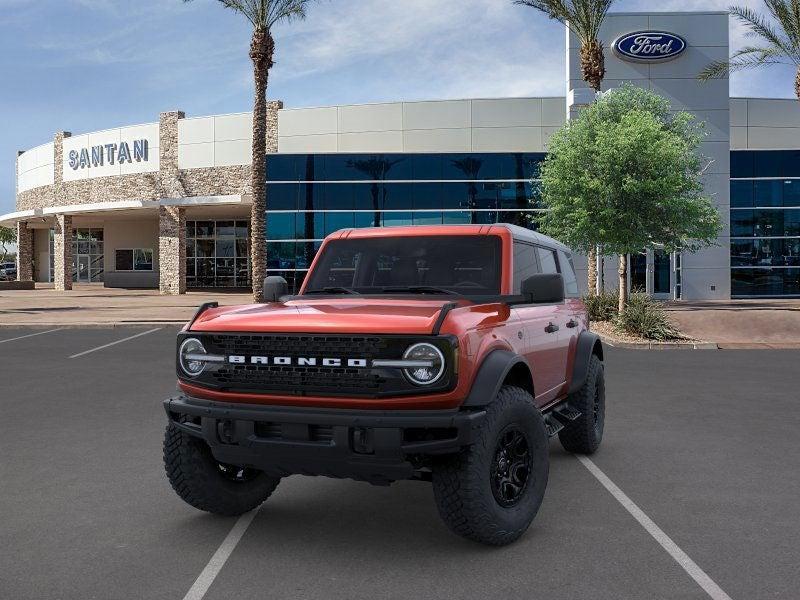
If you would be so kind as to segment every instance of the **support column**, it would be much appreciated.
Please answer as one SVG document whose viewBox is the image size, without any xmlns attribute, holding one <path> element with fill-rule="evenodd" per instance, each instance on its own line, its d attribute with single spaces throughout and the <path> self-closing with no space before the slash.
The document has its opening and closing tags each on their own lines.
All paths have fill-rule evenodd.
<svg viewBox="0 0 800 600">
<path fill-rule="evenodd" d="M 17 222 L 17 281 L 33 281 L 33 258 L 34 254 L 33 247 L 33 230 L 27 226 L 26 222 Z"/>
<path fill-rule="evenodd" d="M 185 208 L 169 206 L 159 206 L 159 285 L 160 293 L 166 295 L 178 295 L 186 292 L 186 229 Z"/>
<path fill-rule="evenodd" d="M 54 231 L 54 278 L 55 290 L 60 291 L 72 290 L 73 286 L 72 274 L 73 268 L 73 236 L 72 217 L 69 215 L 56 215 Z"/>
</svg>

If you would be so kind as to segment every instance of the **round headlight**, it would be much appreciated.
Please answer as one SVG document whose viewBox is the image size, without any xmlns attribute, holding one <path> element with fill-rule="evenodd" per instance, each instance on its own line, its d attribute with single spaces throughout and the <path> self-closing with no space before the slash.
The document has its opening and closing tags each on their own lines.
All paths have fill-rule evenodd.
<svg viewBox="0 0 800 600">
<path fill-rule="evenodd" d="M 201 342 L 195 338 L 189 338 L 183 341 L 179 349 L 179 363 L 183 371 L 190 377 L 195 377 L 201 374 L 205 367 L 206 361 L 198 359 L 198 356 L 206 355 L 206 351 Z"/>
<path fill-rule="evenodd" d="M 406 361 L 420 361 L 420 366 L 408 367 L 404 369 L 405 376 L 412 382 L 418 385 L 429 385 L 434 383 L 440 379 L 444 372 L 445 368 L 445 360 L 441 351 L 435 346 L 429 343 L 417 343 L 408 348 L 403 357 Z"/>
</svg>

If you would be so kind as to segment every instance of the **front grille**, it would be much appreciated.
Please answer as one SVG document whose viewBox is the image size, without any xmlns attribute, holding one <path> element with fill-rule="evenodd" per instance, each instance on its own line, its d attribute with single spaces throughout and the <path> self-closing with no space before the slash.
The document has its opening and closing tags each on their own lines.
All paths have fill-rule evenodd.
<svg viewBox="0 0 800 600">
<path fill-rule="evenodd" d="M 254 390 L 294 395 L 312 393 L 333 393 L 351 395 L 373 395 L 379 392 L 385 383 L 385 378 L 367 368 L 308 366 L 287 366 L 252 364 L 227 364 L 210 373 L 213 383 L 220 388 L 243 390 Z M 369 365 L 374 358 L 384 355 L 388 345 L 385 339 L 376 337 L 332 336 L 217 335 L 210 335 L 203 341 L 209 354 L 238 355 L 254 355 L 290 357 L 334 357 L 344 359 L 367 359 Z"/>
<path fill-rule="evenodd" d="M 179 334 L 178 345 L 188 336 L 200 339 L 208 354 L 226 356 L 226 362 L 211 364 L 198 376 L 188 380 L 179 366 L 177 375 L 191 384 L 227 392 L 233 392 L 289 396 L 324 396 L 362 398 L 387 397 L 425 392 L 429 394 L 451 389 L 455 382 L 453 367 L 454 338 L 395 335 L 376 336 L 362 335 L 254 334 L 240 333 L 196 333 Z M 442 351 L 447 361 L 447 371 L 441 382 L 422 390 L 408 381 L 401 368 L 369 367 L 375 359 L 400 359 L 409 346 L 420 341 L 435 343 Z M 326 359 L 340 359 L 341 366 L 325 366 L 322 361 Z M 251 357 L 266 357 L 268 364 L 252 363 Z M 231 362 L 230 356 L 244 357 L 244 363 Z M 317 364 L 299 363 L 301 359 L 317 359 Z M 287 364 L 274 364 L 276 358 L 286 359 Z M 280 428 L 264 436 L 281 435 Z M 368 366 L 352 366 L 351 359 Z"/>
</svg>

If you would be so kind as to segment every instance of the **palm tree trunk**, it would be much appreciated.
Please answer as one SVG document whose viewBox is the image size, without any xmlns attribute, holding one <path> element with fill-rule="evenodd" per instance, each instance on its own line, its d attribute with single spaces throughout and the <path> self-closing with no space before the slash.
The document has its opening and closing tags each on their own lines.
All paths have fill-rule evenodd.
<svg viewBox="0 0 800 600">
<path fill-rule="evenodd" d="M 800 68 L 798 68 L 795 80 L 795 90 L 796 96 L 800 101 Z"/>
<path fill-rule="evenodd" d="M 619 278 L 619 298 L 618 311 L 620 315 L 627 304 L 628 300 L 627 271 L 627 255 L 619 255 L 619 262 L 618 270 Z"/>
<path fill-rule="evenodd" d="M 595 92 L 600 92 L 602 81 L 605 75 L 604 56 L 602 44 L 598 40 L 593 40 L 582 44 L 580 51 L 580 60 L 582 76 L 584 80 Z M 588 257 L 588 294 L 591 296 L 596 294 L 598 277 L 597 268 L 597 256 L 596 247 L 592 247 L 589 252 Z"/>
<path fill-rule="evenodd" d="M 269 71 L 273 64 L 274 42 L 269 31 L 256 29 L 253 34 L 250 51 L 250 56 L 253 61 L 255 92 L 253 115 L 253 126 L 251 183 L 252 195 L 251 218 L 251 264 L 253 299 L 258 304 L 264 301 L 263 285 L 266 274 L 266 163 L 266 95 Z"/>
<path fill-rule="evenodd" d="M 596 247 L 592 247 L 589 252 L 587 259 L 588 263 L 588 295 L 592 296 L 596 295 L 598 274 L 597 271 L 597 258 Z"/>
</svg>

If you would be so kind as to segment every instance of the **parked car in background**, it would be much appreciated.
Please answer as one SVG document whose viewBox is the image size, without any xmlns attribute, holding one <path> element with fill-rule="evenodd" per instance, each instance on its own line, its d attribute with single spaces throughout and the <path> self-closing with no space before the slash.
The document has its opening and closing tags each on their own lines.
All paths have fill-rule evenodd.
<svg viewBox="0 0 800 600">
<path fill-rule="evenodd" d="M 17 276 L 17 270 L 16 263 L 12 262 L 4 262 L 0 264 L 0 280 L 15 280 Z"/>
</svg>

